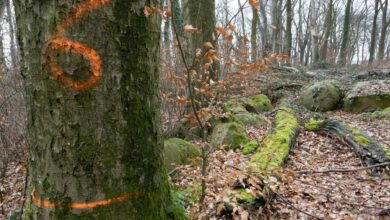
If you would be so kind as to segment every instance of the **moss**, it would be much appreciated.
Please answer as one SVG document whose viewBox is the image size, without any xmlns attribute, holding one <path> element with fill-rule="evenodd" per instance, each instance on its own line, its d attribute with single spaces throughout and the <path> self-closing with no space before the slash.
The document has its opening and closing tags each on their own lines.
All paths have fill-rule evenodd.
<svg viewBox="0 0 390 220">
<path fill-rule="evenodd" d="M 245 100 L 245 105 L 248 110 L 249 111 L 257 113 L 264 112 L 272 110 L 272 107 L 271 102 L 268 97 L 262 94 L 258 94 L 253 96 L 252 96 Z"/>
<path fill-rule="evenodd" d="M 257 141 L 253 140 L 244 145 L 242 152 L 245 155 L 247 155 L 251 153 L 255 152 L 259 145 L 259 143 Z"/>
<path fill-rule="evenodd" d="M 260 126 L 266 123 L 266 122 L 262 116 L 255 114 L 247 112 L 245 113 L 239 113 L 232 116 L 233 120 L 233 121 L 241 123 L 246 126 L 247 125 Z"/>
<path fill-rule="evenodd" d="M 211 137 L 211 144 L 215 147 L 219 147 L 222 145 L 226 145 L 226 149 L 235 149 L 240 148 L 242 144 L 246 144 L 248 141 L 248 137 L 245 130 L 244 126 L 242 124 L 233 122 L 228 122 L 230 123 L 218 123 L 214 128 Z"/>
<path fill-rule="evenodd" d="M 242 105 L 235 99 L 231 99 L 224 103 L 223 107 L 223 111 L 226 112 L 235 113 L 233 114 L 243 113 L 247 112 L 243 105 Z"/>
<path fill-rule="evenodd" d="M 248 205 L 253 204 L 256 198 L 252 195 L 245 191 L 245 189 L 241 189 L 238 191 L 238 195 L 237 202 L 240 203 Z"/>
<path fill-rule="evenodd" d="M 164 156 L 166 164 L 169 165 L 172 163 L 181 164 L 185 164 L 189 162 L 191 158 L 197 157 L 201 155 L 201 150 L 196 146 L 182 139 L 176 138 L 172 138 L 165 141 L 164 142 Z"/>
<path fill-rule="evenodd" d="M 180 220 L 185 220 L 189 219 L 187 215 L 184 213 L 186 213 L 185 206 L 185 201 L 186 197 L 179 191 L 181 190 L 175 189 L 175 188 L 171 186 L 173 190 L 171 192 L 171 196 L 172 200 L 171 204 L 166 208 L 167 215 L 171 218 L 169 219 Z"/>
<path fill-rule="evenodd" d="M 381 111 L 377 111 L 371 114 L 370 117 L 370 118 L 377 119 L 382 119 L 388 117 L 390 117 L 390 107 L 387 108 Z"/>
<path fill-rule="evenodd" d="M 362 144 L 367 145 L 371 144 L 373 143 L 362 134 L 361 133 L 360 131 L 351 125 L 346 123 L 344 123 L 344 124 L 347 128 L 354 136 L 355 141 Z"/>
<path fill-rule="evenodd" d="M 292 139 L 296 132 L 299 127 L 298 121 L 292 109 L 285 108 L 281 108 L 277 113 L 275 120 L 275 127 L 272 133 L 263 140 L 262 147 L 258 149 L 259 152 L 252 156 L 251 161 L 251 165 L 256 169 L 267 172 L 275 168 L 280 166 L 288 156 Z"/>
<path fill-rule="evenodd" d="M 318 129 L 319 127 L 325 123 L 325 120 L 318 120 L 311 118 L 309 122 L 304 125 L 305 129 L 309 131 L 314 131 Z"/>
<path fill-rule="evenodd" d="M 390 146 L 385 146 L 383 147 L 385 152 L 385 157 L 388 159 L 390 159 Z"/>
</svg>

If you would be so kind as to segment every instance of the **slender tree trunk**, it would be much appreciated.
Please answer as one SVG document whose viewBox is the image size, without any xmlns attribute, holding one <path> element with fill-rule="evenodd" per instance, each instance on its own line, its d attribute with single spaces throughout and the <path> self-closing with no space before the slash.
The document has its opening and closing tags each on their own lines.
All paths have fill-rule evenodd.
<svg viewBox="0 0 390 220">
<path fill-rule="evenodd" d="M 216 24 L 215 15 L 215 0 L 187 0 L 185 4 L 184 17 L 185 22 L 200 30 L 202 34 L 188 34 L 189 44 L 187 49 L 191 59 L 192 60 L 195 54 L 195 50 L 198 48 L 203 48 L 204 42 L 214 42 L 213 37 L 213 33 L 215 30 L 215 22 Z M 214 64 L 210 70 L 210 75 L 211 79 L 217 80 L 218 74 L 219 65 Z M 218 45 L 214 45 L 215 48 Z"/>
<path fill-rule="evenodd" d="M 387 31 L 388 27 L 390 24 L 390 20 L 387 19 L 388 1 L 389 0 L 385 0 L 382 7 L 382 22 L 381 33 L 379 43 L 378 53 L 377 58 L 379 61 L 382 61 L 384 57 L 385 46 L 385 42 L 387 35 Z"/>
<path fill-rule="evenodd" d="M 11 61 L 12 69 L 17 71 L 18 67 L 18 58 L 17 47 L 15 41 L 15 30 L 13 18 L 13 15 L 11 7 L 11 0 L 5 0 L 7 11 L 8 21 L 10 36 L 10 49 Z"/>
<path fill-rule="evenodd" d="M 75 5 L 73 0 L 36 1 L 18 0 L 16 4 L 16 14 L 18 30 L 18 38 L 22 54 L 21 70 L 25 72 L 28 113 L 28 140 L 30 155 L 29 161 L 28 196 L 25 208 L 24 219 L 152 219 L 169 219 L 168 207 L 170 203 L 169 187 L 162 152 L 161 127 L 158 96 L 159 68 L 160 17 L 155 14 L 146 19 L 143 11 L 144 5 L 137 1 L 132 2 L 117 0 L 87 0 Z M 146 1 L 148 6 L 153 6 L 153 1 Z"/>
<path fill-rule="evenodd" d="M 330 35 L 331 34 L 332 24 L 333 16 L 332 18 L 333 12 L 333 0 L 329 0 L 328 5 L 327 13 L 325 19 L 325 31 L 324 38 L 320 53 L 320 59 L 325 62 L 327 57 L 328 44 Z"/>
<path fill-rule="evenodd" d="M 261 17 L 263 22 L 264 32 L 262 33 L 263 51 L 263 57 L 266 57 L 268 52 L 272 49 L 272 45 L 270 43 L 270 37 L 268 23 L 268 19 L 266 13 L 266 9 L 268 1 L 262 1 L 260 9 Z"/>
<path fill-rule="evenodd" d="M 371 34 L 370 48 L 369 51 L 369 65 L 373 65 L 372 64 L 375 58 L 376 41 L 377 31 L 377 18 L 379 13 L 380 7 L 379 9 L 380 0 L 375 0 L 375 5 L 373 22 Z"/>
<path fill-rule="evenodd" d="M 242 29 L 242 33 L 244 37 L 246 36 L 245 23 L 245 18 L 244 13 L 243 11 L 245 10 L 240 10 L 241 17 Z M 238 0 L 239 7 L 242 8 L 241 0 Z"/>
<path fill-rule="evenodd" d="M 251 61 L 254 62 L 256 61 L 257 57 L 258 48 L 257 41 L 257 31 L 259 18 L 258 13 L 258 11 L 252 7 L 252 12 L 253 16 L 252 18 L 251 43 Z"/>
<path fill-rule="evenodd" d="M 287 57 L 291 57 L 292 41 L 292 21 L 293 17 L 292 6 L 292 2 L 291 0 L 287 0 L 286 3 L 287 18 L 286 23 L 286 42 L 285 53 L 289 56 Z"/>
<path fill-rule="evenodd" d="M 5 56 L 4 52 L 3 37 L 4 36 L 0 35 L 0 74 L 2 74 L 7 71 L 7 68 Z M 0 1 L 0 19 L 4 17 L 5 7 L 5 3 L 4 1 Z M 0 25 L 0 32 L 3 30 L 2 25 Z"/>
<path fill-rule="evenodd" d="M 351 8 L 352 0 L 347 0 L 347 4 L 345 10 L 344 20 L 343 31 L 341 49 L 340 47 L 339 65 L 346 65 L 348 52 L 349 38 L 350 26 Z"/>
<path fill-rule="evenodd" d="M 317 12 L 318 12 L 315 1 L 313 0 L 312 0 L 310 4 L 310 23 L 311 35 L 311 39 L 312 59 L 312 63 L 317 63 L 319 59 L 319 37 L 317 23 Z"/>
</svg>

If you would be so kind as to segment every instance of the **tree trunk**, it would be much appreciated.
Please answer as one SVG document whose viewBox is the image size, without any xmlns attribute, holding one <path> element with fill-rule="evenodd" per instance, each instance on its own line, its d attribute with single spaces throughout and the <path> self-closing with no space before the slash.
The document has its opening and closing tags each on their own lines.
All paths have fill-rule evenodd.
<svg viewBox="0 0 390 220">
<path fill-rule="evenodd" d="M 329 39 L 331 32 L 332 27 L 332 23 L 333 17 L 332 19 L 333 11 L 333 0 L 329 0 L 328 5 L 327 13 L 325 19 L 325 31 L 323 43 L 322 48 L 321 46 L 320 57 L 321 61 L 325 62 L 327 57 L 327 52 Z"/>
<path fill-rule="evenodd" d="M 140 219 L 168 219 L 169 215 L 166 210 L 170 203 L 169 185 L 163 160 L 158 97 L 159 63 L 160 17 L 155 14 L 146 19 L 143 11 L 144 5 L 140 1 L 100 0 L 88 0 L 75 5 L 73 1 L 67 0 L 37 1 L 17 0 L 16 11 L 19 44 L 22 52 L 22 70 L 26 76 L 26 85 L 28 112 L 28 140 L 30 155 L 29 162 L 28 193 L 24 219 Z M 147 1 L 150 7 L 153 1 Z"/>
<path fill-rule="evenodd" d="M 388 1 L 389 0 L 385 0 L 382 7 L 382 22 L 381 33 L 379 43 L 378 53 L 377 58 L 379 61 L 383 61 L 385 48 L 385 42 L 387 35 L 387 31 L 388 27 L 390 24 L 390 20 L 387 20 Z"/>
<path fill-rule="evenodd" d="M 4 52 L 3 37 L 3 36 L 1 33 L 0 38 L 0 73 L 2 74 L 6 72 L 7 70 L 6 61 Z M 4 1 L 0 1 L 0 18 L 3 18 L 4 16 L 5 9 L 5 5 Z M 3 27 L 1 25 L 0 27 L 0 32 L 2 33 L 2 31 Z"/>
<path fill-rule="evenodd" d="M 369 64 L 370 66 L 373 62 L 375 58 L 376 41 L 377 23 L 377 19 L 379 12 L 379 1 L 381 0 L 375 0 L 375 5 L 373 23 L 371 34 L 370 48 L 369 51 Z"/>
<path fill-rule="evenodd" d="M 266 57 L 268 52 L 271 50 L 270 38 L 267 15 L 265 9 L 267 6 L 268 1 L 263 2 L 259 4 L 261 5 L 260 10 L 261 16 L 263 21 L 264 33 L 262 33 L 263 51 L 263 57 Z"/>
<path fill-rule="evenodd" d="M 312 62 L 313 64 L 318 62 L 319 58 L 319 37 L 317 23 L 317 19 L 318 13 L 317 15 L 318 10 L 316 6 L 316 4 L 314 0 L 311 0 L 310 7 L 310 24 L 311 36 Z"/>
<path fill-rule="evenodd" d="M 197 48 L 203 48 L 203 42 L 214 42 L 213 37 L 213 33 L 215 29 L 215 0 L 187 0 L 184 7 L 184 19 L 186 24 L 189 24 L 201 31 L 201 34 L 187 34 L 189 41 L 187 49 L 189 55 L 189 60 L 193 60 L 194 55 Z M 217 80 L 218 76 L 218 71 L 219 66 L 215 63 L 210 70 L 210 78 L 216 80 Z M 213 46 L 216 47 L 216 45 Z"/>
<path fill-rule="evenodd" d="M 252 19 L 251 36 L 251 60 L 252 62 L 256 62 L 258 49 L 257 40 L 257 31 L 259 18 L 258 11 L 254 8 L 252 6 L 252 11 L 253 15 Z"/>
<path fill-rule="evenodd" d="M 9 29 L 10 37 L 10 49 L 11 61 L 12 69 L 17 71 L 18 67 L 18 60 L 17 47 L 15 41 L 15 30 L 13 18 L 12 14 L 13 14 L 12 12 L 10 0 L 5 0 L 7 11 Z"/>
<path fill-rule="evenodd" d="M 287 0 L 286 3 L 287 19 L 286 24 L 286 42 L 285 53 L 289 56 L 287 57 L 291 57 L 292 41 L 292 21 L 293 17 L 292 10 L 292 4 L 291 0 Z"/>
<path fill-rule="evenodd" d="M 339 65 L 346 65 L 347 60 L 349 39 L 350 25 L 351 8 L 352 0 L 347 0 L 347 4 L 345 10 L 344 20 L 343 29 L 342 42 L 340 50 L 339 63 Z"/>
</svg>

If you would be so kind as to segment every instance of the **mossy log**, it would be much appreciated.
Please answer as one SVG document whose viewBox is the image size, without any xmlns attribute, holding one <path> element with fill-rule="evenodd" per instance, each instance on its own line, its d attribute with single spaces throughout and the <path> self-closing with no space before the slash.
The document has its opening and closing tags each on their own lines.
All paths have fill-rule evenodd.
<svg viewBox="0 0 390 220">
<path fill-rule="evenodd" d="M 351 125 L 341 121 L 330 119 L 324 119 L 320 120 L 312 120 L 304 126 L 307 130 L 316 132 L 323 133 L 337 139 L 338 140 L 347 145 L 359 156 L 365 165 L 370 166 L 377 164 L 383 163 L 390 162 L 390 150 L 388 150 L 372 137 L 369 136 Z M 372 169 L 372 174 L 377 174 L 382 169 L 378 167 Z M 390 166 L 387 166 L 387 171 L 390 172 Z"/>
<path fill-rule="evenodd" d="M 299 123 L 294 111 L 290 108 L 282 107 L 276 113 L 273 131 L 265 138 L 252 156 L 246 171 L 247 171 L 246 177 L 236 183 L 234 189 L 221 201 L 226 209 L 220 213 L 229 214 L 229 207 L 234 207 L 238 205 L 248 209 L 264 206 L 267 202 L 273 198 L 272 186 L 276 185 L 279 179 L 278 172 L 278 168 L 282 167 L 285 163 L 291 150 L 294 146 L 299 132 Z"/>
</svg>

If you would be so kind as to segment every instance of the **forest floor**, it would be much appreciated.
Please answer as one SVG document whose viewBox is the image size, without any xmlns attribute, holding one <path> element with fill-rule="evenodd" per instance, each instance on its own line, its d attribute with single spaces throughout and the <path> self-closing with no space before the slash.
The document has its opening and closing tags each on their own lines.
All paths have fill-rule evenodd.
<svg viewBox="0 0 390 220">
<path fill-rule="evenodd" d="M 390 178 L 385 174 L 378 176 L 371 176 L 368 169 L 356 172 L 291 175 L 291 170 L 297 171 L 304 170 L 325 170 L 339 168 L 355 169 L 364 166 L 359 159 L 348 147 L 333 139 L 302 129 L 299 136 L 295 147 L 286 164 L 287 171 L 292 178 L 280 184 L 278 191 L 279 196 L 273 200 L 263 209 L 247 211 L 240 207 L 236 207 L 234 219 L 316 219 L 303 213 L 306 212 L 321 219 L 379 219 L 378 214 L 390 209 Z M 200 194 L 201 172 L 200 163 L 195 161 L 192 165 L 178 166 L 172 180 L 175 186 L 188 192 L 193 198 L 193 202 L 187 210 L 189 215 L 193 218 L 220 219 L 217 212 L 224 207 L 217 207 L 223 197 L 232 190 L 234 184 L 243 177 L 245 168 L 250 156 L 245 156 L 238 152 L 217 150 L 210 154 L 208 162 L 207 194 L 203 211 L 199 212 L 199 206 L 198 201 Z M 0 206 L 0 219 L 5 219 L 14 212 L 19 210 L 23 200 L 26 171 L 26 163 L 12 163 L 0 188 L 3 196 Z M 330 113 L 327 117 L 345 120 L 379 140 L 382 144 L 390 146 L 390 120 L 368 119 L 362 115 L 355 115 L 339 111 Z M 270 117 L 268 125 L 260 128 L 247 127 L 247 131 L 251 138 L 261 141 L 272 127 Z"/>
<path fill-rule="evenodd" d="M 316 173 L 298 174 L 297 171 L 308 170 L 316 171 L 343 168 L 352 170 L 364 166 L 358 156 L 353 153 L 351 149 L 338 141 L 329 137 L 306 131 L 302 128 L 293 150 L 284 168 L 280 171 L 284 177 L 276 190 L 277 196 L 262 209 L 246 210 L 240 206 L 235 207 L 232 219 L 346 219 L 390 219 L 390 177 L 386 174 L 374 176 L 367 170 L 348 172 Z M 250 159 L 250 155 L 246 156 L 238 152 L 215 149 L 208 157 L 207 187 L 205 201 L 201 212 L 199 205 L 199 200 L 201 193 L 201 163 L 199 158 L 189 165 L 177 166 L 171 177 L 173 185 L 180 189 L 190 200 L 187 210 L 189 216 L 193 219 L 227 219 L 219 217 L 224 207 L 220 202 L 233 188 L 237 181 L 242 182 L 245 175 L 245 167 Z M 27 160 L 19 160 L 8 165 L 8 171 L 0 183 L 0 220 L 6 219 L 13 213 L 18 212 L 26 196 L 24 191 L 25 187 Z M 327 117 L 346 121 L 379 141 L 385 146 L 390 146 L 390 119 L 371 119 L 364 114 L 353 114 L 340 111 L 325 113 Z M 271 130 L 273 117 L 268 116 L 268 124 L 259 128 L 250 126 L 246 128 L 251 139 L 256 140 L 260 143 Z"/>
<path fill-rule="evenodd" d="M 390 210 L 390 179 L 388 175 L 372 176 L 368 170 L 340 173 L 299 174 L 291 175 L 291 171 L 312 170 L 325 170 L 341 168 L 351 169 L 360 168 L 364 166 L 359 158 L 348 147 L 336 140 L 302 129 L 298 138 L 296 145 L 285 166 L 288 170 L 281 171 L 292 177 L 280 184 L 277 192 L 278 196 L 263 209 L 246 211 L 239 206 L 235 207 L 233 219 L 316 219 L 315 217 L 322 219 L 379 219 L 379 214 Z M 199 212 L 199 206 L 196 202 L 188 210 L 189 215 L 196 219 L 200 219 L 204 217 L 208 219 L 222 219 L 218 215 L 224 207 L 218 204 L 233 188 L 234 184 L 242 179 L 249 156 L 244 156 L 238 152 L 218 150 L 209 155 L 209 171 L 207 181 L 207 194 L 203 211 Z M 345 120 L 379 140 L 385 145 L 390 146 L 390 120 L 368 120 L 362 115 L 357 115 L 341 112 L 332 112 L 328 117 Z M 192 189 L 192 193 L 200 193 L 199 186 L 201 179 L 201 170 L 199 166 L 193 165 L 177 167 L 178 172 L 172 178 L 175 185 L 181 189 Z M 267 133 L 271 124 L 260 129 L 251 127 L 247 128 L 250 137 L 261 141 Z M 311 217 L 303 212 L 309 213 Z"/>
</svg>

